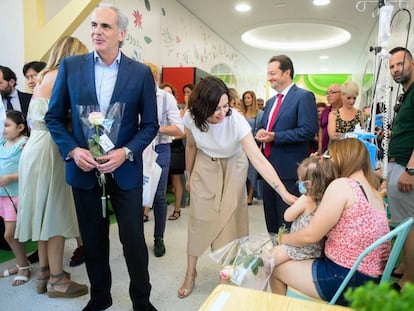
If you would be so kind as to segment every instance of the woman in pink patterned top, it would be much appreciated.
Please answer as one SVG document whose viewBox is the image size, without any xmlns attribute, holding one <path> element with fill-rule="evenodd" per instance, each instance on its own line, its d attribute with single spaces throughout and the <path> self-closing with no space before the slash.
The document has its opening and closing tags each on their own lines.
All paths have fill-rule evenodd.
<svg viewBox="0 0 414 311">
<path fill-rule="evenodd" d="M 276 267 L 273 272 L 270 282 L 272 292 L 280 294 L 286 294 L 287 285 L 291 286 L 310 296 L 328 301 L 332 298 L 348 272 L 360 254 L 377 239 L 389 232 L 389 227 L 383 200 L 379 195 L 368 152 L 363 143 L 357 139 L 350 138 L 342 140 L 332 141 L 328 148 L 331 158 L 338 170 L 340 178 L 332 182 L 326 190 L 319 207 L 309 225 L 301 230 L 296 232 L 282 235 L 281 240 L 283 244 L 300 247 L 320 240 L 326 236 L 325 250 L 326 258 L 300 261 L 289 261 Z M 385 243 L 365 257 L 354 276 L 349 283 L 349 287 L 357 287 L 370 280 L 378 283 L 390 251 L 390 243 Z M 337 303 L 345 304 L 340 299 Z"/>
</svg>

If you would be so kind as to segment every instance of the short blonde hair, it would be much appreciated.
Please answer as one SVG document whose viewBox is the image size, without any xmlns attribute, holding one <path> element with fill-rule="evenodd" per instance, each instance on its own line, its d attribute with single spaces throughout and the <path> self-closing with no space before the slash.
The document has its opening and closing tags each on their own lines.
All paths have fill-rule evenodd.
<svg viewBox="0 0 414 311">
<path fill-rule="evenodd" d="M 343 95 L 358 96 L 359 92 L 359 88 L 357 83 L 353 81 L 349 81 L 344 83 L 341 85 L 341 92 Z"/>
<path fill-rule="evenodd" d="M 158 81 L 159 75 L 159 70 L 158 66 L 153 63 L 149 62 L 144 62 L 145 66 L 146 64 L 150 69 L 152 73 L 155 80 Z"/>
</svg>

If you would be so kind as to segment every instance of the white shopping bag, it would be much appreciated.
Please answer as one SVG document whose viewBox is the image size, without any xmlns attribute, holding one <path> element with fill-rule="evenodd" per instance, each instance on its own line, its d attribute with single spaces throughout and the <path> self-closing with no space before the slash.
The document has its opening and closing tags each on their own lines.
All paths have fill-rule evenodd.
<svg viewBox="0 0 414 311">
<path fill-rule="evenodd" d="M 142 200 L 143 202 L 143 206 L 152 207 L 154 199 L 160 178 L 162 170 L 160 166 L 156 162 L 158 156 L 157 152 L 153 148 L 153 144 L 150 144 L 144 151 L 142 156 L 143 158 L 143 196 Z"/>
</svg>

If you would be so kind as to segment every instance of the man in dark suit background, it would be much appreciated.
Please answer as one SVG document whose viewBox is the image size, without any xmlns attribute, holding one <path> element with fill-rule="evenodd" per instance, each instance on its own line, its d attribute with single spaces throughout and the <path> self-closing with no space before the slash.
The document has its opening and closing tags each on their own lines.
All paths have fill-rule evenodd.
<svg viewBox="0 0 414 311">
<path fill-rule="evenodd" d="M 28 109 L 32 94 L 22 92 L 16 89 L 17 82 L 17 78 L 15 73 L 8 67 L 0 66 L 0 92 L 2 96 L 2 101 L 4 106 L 6 110 L 14 109 L 22 112 L 25 117 L 27 116 Z"/>
<path fill-rule="evenodd" d="M 60 67 L 45 121 L 66 162 L 66 181 L 72 186 L 80 229 L 85 249 L 85 262 L 91 286 L 90 300 L 84 310 L 103 310 L 112 305 L 111 290 L 111 273 L 109 263 L 109 217 L 103 217 L 101 201 L 102 189 L 98 183 L 96 175 L 98 170 L 106 175 L 106 190 L 110 197 L 119 227 L 119 233 L 130 278 L 129 291 L 134 310 L 155 310 L 149 300 L 151 286 L 149 281 L 148 264 L 148 253 L 143 230 L 142 185 L 142 152 L 155 136 L 158 130 L 155 86 L 152 74 L 148 67 L 125 56 L 120 50 L 126 35 L 128 18 L 115 7 L 108 4 L 100 4 L 92 13 L 91 30 L 94 52 L 86 55 L 65 58 Z M 94 159 L 88 148 L 88 144 L 82 131 L 82 124 L 78 110 L 92 104 L 105 113 L 116 102 L 124 103 L 124 112 L 117 140 L 113 142 L 115 146 L 108 154 Z M 66 125 L 66 115 L 70 108 L 72 113 L 73 133 L 68 132 Z"/>
<path fill-rule="evenodd" d="M 257 140 L 264 143 L 264 151 L 265 155 L 278 173 L 282 182 L 290 193 L 299 195 L 296 184 L 297 178 L 297 167 L 300 162 L 309 155 L 309 143 L 318 131 L 316 102 L 313 93 L 298 87 L 293 83 L 294 70 L 292 60 L 287 55 L 279 55 L 271 58 L 268 63 L 267 78 L 272 88 L 276 90 L 277 94 L 266 102 L 261 128 L 256 135 Z M 289 228 L 290 223 L 286 223 L 283 216 L 287 206 L 276 192 L 267 183 L 263 182 L 263 200 L 266 224 L 268 232 L 277 233 L 279 228 L 285 222 Z"/>
</svg>

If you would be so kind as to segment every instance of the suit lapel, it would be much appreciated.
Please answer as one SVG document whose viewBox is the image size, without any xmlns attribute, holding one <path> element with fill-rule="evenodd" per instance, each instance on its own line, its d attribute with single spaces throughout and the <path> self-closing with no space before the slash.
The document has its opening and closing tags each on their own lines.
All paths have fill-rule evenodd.
<svg viewBox="0 0 414 311">
<path fill-rule="evenodd" d="M 116 82 L 114 88 L 113 94 L 112 94 L 110 102 L 110 106 L 119 100 L 124 89 L 127 84 L 127 81 L 129 81 L 132 71 L 129 70 L 129 65 L 132 61 L 122 53 L 121 52 L 121 56 Z"/>
<path fill-rule="evenodd" d="M 276 118 L 275 125 L 284 113 L 285 114 L 288 108 L 289 108 L 289 102 L 291 102 L 296 93 L 297 88 L 296 85 L 293 85 L 288 92 L 282 102 L 282 104 L 279 110 L 278 114 Z"/>
<path fill-rule="evenodd" d="M 271 113 L 272 109 L 275 104 L 276 96 L 274 96 L 270 98 L 266 103 L 265 109 L 265 113 L 262 120 L 262 124 L 267 128 L 267 123 L 268 125 L 269 120 L 271 117 Z"/>
<path fill-rule="evenodd" d="M 94 60 L 93 58 L 94 52 L 87 54 L 84 57 L 84 66 L 81 66 L 82 73 L 84 78 L 84 82 L 82 88 L 85 90 L 87 90 L 88 94 L 91 99 L 91 104 L 96 105 L 98 105 L 98 101 L 96 95 L 95 75 L 94 72 Z M 84 105 L 87 103 L 80 103 Z"/>
</svg>

